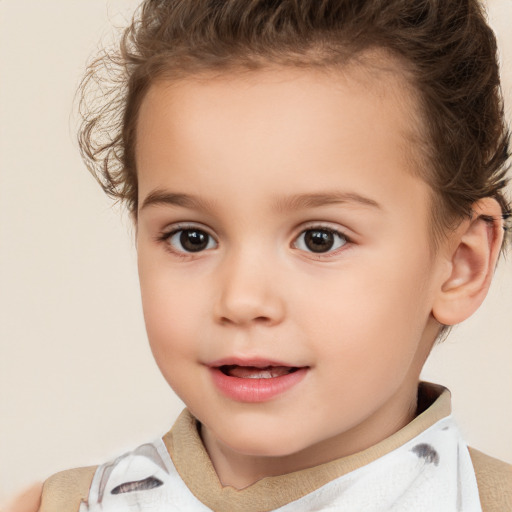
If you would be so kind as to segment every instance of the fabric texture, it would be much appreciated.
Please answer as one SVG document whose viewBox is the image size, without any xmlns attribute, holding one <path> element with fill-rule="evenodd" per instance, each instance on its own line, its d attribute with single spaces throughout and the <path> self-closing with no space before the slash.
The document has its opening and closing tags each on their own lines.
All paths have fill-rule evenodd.
<svg viewBox="0 0 512 512">
<path fill-rule="evenodd" d="M 482 508 L 484 512 L 512 511 L 512 466 L 470 447 L 469 451 L 473 464 L 477 480 Z"/>
<path fill-rule="evenodd" d="M 300 487 L 291 493 L 286 503 L 278 508 L 262 494 L 256 499 L 243 503 L 243 511 L 305 512 L 334 510 L 376 512 L 380 511 L 399 512 L 413 511 L 418 512 L 481 512 L 476 480 L 468 451 L 451 417 L 442 419 L 407 443 L 366 465 L 336 478 L 303 496 Z M 121 512 L 127 510 L 140 510 L 146 512 L 186 511 L 193 512 L 205 512 L 212 509 L 211 498 L 202 503 L 188 489 L 179 475 L 162 440 L 157 440 L 124 455 L 112 462 L 99 467 L 95 474 L 88 499 L 80 505 L 79 512 Z M 226 501 L 215 506 L 215 510 L 233 510 L 232 503 Z"/>
<path fill-rule="evenodd" d="M 463 444 L 450 416 L 450 394 L 443 387 L 422 383 L 419 389 L 418 399 L 420 413 L 412 422 L 392 436 L 362 452 L 321 465 L 286 475 L 265 478 L 242 490 L 221 486 L 200 438 L 196 421 L 187 410 L 182 413 L 169 433 L 155 443 L 144 445 L 104 466 L 72 470 L 57 474 L 45 482 L 41 512 L 105 512 L 129 509 L 159 511 L 157 503 L 163 499 L 172 505 L 164 510 L 256 512 L 275 510 L 281 512 L 294 511 L 351 509 L 336 500 L 361 484 L 366 489 L 373 488 L 372 479 L 383 482 L 388 476 L 390 464 L 399 457 L 404 457 L 397 467 L 407 468 L 404 482 L 416 475 L 405 487 L 401 508 L 396 504 L 386 504 L 383 496 L 362 492 L 370 500 L 362 506 L 364 510 L 434 510 L 438 512 L 455 510 L 493 512 L 512 511 L 512 466 L 470 449 Z M 438 504 L 422 509 L 410 504 L 407 493 L 419 486 L 427 490 L 432 474 L 445 475 L 438 486 L 425 492 L 434 500 L 440 489 L 451 496 L 452 502 L 447 509 Z M 471 504 L 466 504 L 464 494 L 453 494 L 462 478 Z M 482 508 L 469 508 L 480 506 L 471 491 L 475 491 L 477 482 Z M 445 443 L 442 439 L 450 434 L 452 441 Z M 441 467 L 441 461 L 452 461 Z"/>
<path fill-rule="evenodd" d="M 97 466 L 89 466 L 91 467 L 77 468 L 61 472 L 56 474 L 51 477 L 44 483 L 41 504 L 39 512 L 73 512 L 78 511 L 81 502 L 87 499 L 89 492 L 91 482 L 97 468 Z"/>
</svg>

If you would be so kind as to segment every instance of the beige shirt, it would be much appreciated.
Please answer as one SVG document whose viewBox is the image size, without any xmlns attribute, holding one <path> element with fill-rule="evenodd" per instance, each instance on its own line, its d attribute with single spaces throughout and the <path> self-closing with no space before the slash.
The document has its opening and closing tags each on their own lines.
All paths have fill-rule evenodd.
<svg viewBox="0 0 512 512">
<path fill-rule="evenodd" d="M 222 486 L 199 436 L 196 419 L 185 409 L 171 430 L 162 439 L 179 474 L 192 493 L 209 508 L 217 512 L 262 512 L 274 510 L 300 498 L 333 480 L 365 465 L 394 450 L 450 414 L 451 408 L 449 391 L 439 385 L 421 383 L 418 394 L 419 411 L 423 410 L 411 423 L 385 440 L 361 452 L 317 466 L 285 475 L 265 478 L 242 490 Z M 512 466 L 470 448 L 470 453 L 475 469 L 483 512 L 497 512 L 512 511 Z M 81 501 L 86 500 L 96 467 L 88 467 L 69 470 L 56 474 L 46 481 L 44 485 L 41 512 L 77 512 Z"/>
</svg>

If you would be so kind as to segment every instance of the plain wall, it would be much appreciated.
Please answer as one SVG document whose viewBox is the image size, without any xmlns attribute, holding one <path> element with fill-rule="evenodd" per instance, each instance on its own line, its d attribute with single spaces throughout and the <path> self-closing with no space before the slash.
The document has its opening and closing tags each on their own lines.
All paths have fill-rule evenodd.
<svg viewBox="0 0 512 512">
<path fill-rule="evenodd" d="M 135 251 L 129 221 L 114 208 L 82 165 L 74 139 L 73 96 L 87 60 L 94 52 L 99 40 L 111 34 L 111 25 L 123 25 L 138 2 L 133 0 L 2 0 L 0 10 L 0 501 L 20 487 L 64 468 L 101 463 L 127 449 L 163 434 L 169 429 L 182 406 L 158 372 L 147 345 L 138 292 Z M 469 444 L 512 463 L 512 404 L 512 340 L 512 262 L 501 261 L 493 287 L 484 307 L 469 321 L 456 329 L 443 345 L 435 349 L 423 375 L 427 379 L 441 383 L 452 389 L 455 413 Z M 492 23 L 498 33 L 503 61 L 503 77 L 509 112 L 512 107 L 512 0 L 493 0 L 489 6 Z"/>
</svg>

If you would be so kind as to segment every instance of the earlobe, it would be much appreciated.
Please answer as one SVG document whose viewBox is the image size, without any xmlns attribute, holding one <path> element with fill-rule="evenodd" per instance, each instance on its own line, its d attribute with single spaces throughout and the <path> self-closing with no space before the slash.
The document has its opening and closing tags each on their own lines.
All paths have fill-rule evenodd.
<svg viewBox="0 0 512 512">
<path fill-rule="evenodd" d="M 453 235 L 449 237 L 451 242 L 449 256 L 449 275 L 442 282 L 432 310 L 433 315 L 437 321 L 444 325 L 454 325 L 461 322 L 473 314 L 480 305 L 488 292 L 503 240 L 503 225 L 502 212 L 499 204 L 494 198 L 484 198 L 474 203 L 472 218 L 462 222 Z"/>
</svg>

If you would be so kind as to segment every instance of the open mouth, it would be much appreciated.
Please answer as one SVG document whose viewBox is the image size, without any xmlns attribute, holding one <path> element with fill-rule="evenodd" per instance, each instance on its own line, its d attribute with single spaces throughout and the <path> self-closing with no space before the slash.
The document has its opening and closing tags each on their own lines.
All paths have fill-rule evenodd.
<svg viewBox="0 0 512 512">
<path fill-rule="evenodd" d="M 264 361 L 242 361 L 230 359 L 216 362 L 209 366 L 213 383 L 222 394 L 235 401 L 248 403 L 263 402 L 274 399 L 292 389 L 302 381 L 310 370 L 309 366 L 290 366 L 280 362 Z"/>
<path fill-rule="evenodd" d="M 263 367 L 232 365 L 223 365 L 218 368 L 223 374 L 229 377 L 248 379 L 268 379 L 280 377 L 293 373 L 299 370 L 299 367 L 277 366 L 267 366 Z"/>
</svg>

